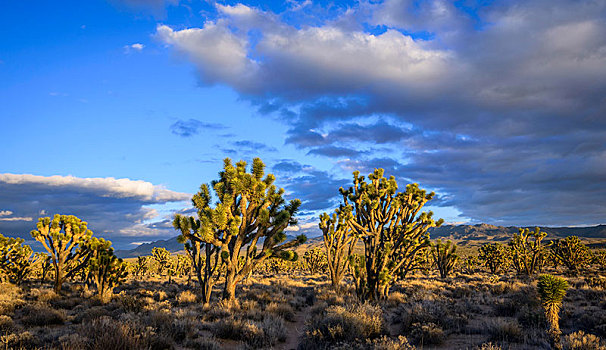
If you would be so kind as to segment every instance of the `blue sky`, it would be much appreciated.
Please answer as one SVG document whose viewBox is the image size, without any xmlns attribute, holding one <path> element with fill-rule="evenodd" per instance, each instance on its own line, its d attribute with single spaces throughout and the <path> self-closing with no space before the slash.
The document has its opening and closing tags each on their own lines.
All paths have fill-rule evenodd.
<svg viewBox="0 0 606 350">
<path fill-rule="evenodd" d="M 367 173 L 380 166 L 403 183 L 414 181 L 439 194 L 431 208 L 448 222 L 484 222 L 500 225 L 590 225 L 602 223 L 606 213 L 606 67 L 606 1 L 470 1 L 296 2 L 214 2 L 190 0 L 47 1 L 4 2 L 0 7 L 0 141 L 0 233 L 27 237 L 38 216 L 69 211 L 89 221 L 95 234 L 111 238 L 118 248 L 175 235 L 167 221 L 174 212 L 188 209 L 190 196 L 200 185 L 215 179 L 225 157 L 250 161 L 258 155 L 290 195 L 304 200 L 299 231 L 317 235 L 317 213 L 332 210 L 338 199 L 338 187 L 349 184 L 353 169 Z"/>
</svg>

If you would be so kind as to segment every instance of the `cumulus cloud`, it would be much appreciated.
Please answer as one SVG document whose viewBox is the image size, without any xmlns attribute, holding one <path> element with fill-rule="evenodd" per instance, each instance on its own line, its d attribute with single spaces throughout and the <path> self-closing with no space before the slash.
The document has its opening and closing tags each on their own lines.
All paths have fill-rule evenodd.
<svg viewBox="0 0 606 350">
<path fill-rule="evenodd" d="M 399 178 L 415 181 L 440 191 L 441 205 L 454 206 L 470 219 L 507 224 L 591 224 L 603 221 L 605 192 L 595 185 L 606 178 L 604 155 L 606 148 L 606 1 L 537 0 L 467 4 L 463 6 L 444 0 L 388 0 L 378 3 L 360 3 L 325 18 L 312 20 L 307 14 L 318 9 L 308 6 L 294 12 L 274 13 L 243 5 L 217 6 L 217 17 L 209 18 L 202 27 L 177 30 L 161 24 L 157 29 L 157 37 L 193 62 L 203 85 L 223 84 L 231 87 L 265 114 L 276 115 L 291 127 L 285 141 L 320 156 L 339 158 L 343 168 L 388 166 Z M 299 179 L 310 188 L 324 186 L 321 174 L 306 174 Z M 295 190 L 305 192 L 301 184 Z M 310 200 L 318 205 L 323 200 Z"/>
<path fill-rule="evenodd" d="M 153 227 L 153 222 L 161 217 L 159 210 L 167 203 L 185 201 L 189 199 L 190 195 L 169 190 L 161 186 L 138 180 L 106 178 L 80 178 L 72 176 L 40 176 L 25 174 L 0 174 L 0 207 L 7 208 L 2 211 L 4 215 L 0 216 L 0 230 L 3 234 L 16 235 L 27 238 L 30 231 L 35 228 L 35 218 L 57 214 L 67 214 L 74 215 L 88 222 L 90 227 L 96 235 L 112 240 L 119 247 L 124 246 L 135 237 L 159 237 L 171 232 L 166 228 Z"/>
</svg>

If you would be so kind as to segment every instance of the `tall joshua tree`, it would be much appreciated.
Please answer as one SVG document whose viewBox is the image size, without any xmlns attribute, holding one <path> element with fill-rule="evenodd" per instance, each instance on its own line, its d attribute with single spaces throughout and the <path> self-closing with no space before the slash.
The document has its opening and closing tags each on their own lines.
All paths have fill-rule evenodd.
<svg viewBox="0 0 606 350">
<path fill-rule="evenodd" d="M 358 241 L 358 237 L 354 235 L 348 222 L 353 218 L 350 206 L 341 206 L 330 216 L 326 213 L 321 214 L 319 226 L 323 233 L 323 238 L 331 281 L 332 287 L 336 290 L 340 290 L 340 284 L 344 276 L 348 269 L 349 263 L 354 250 L 355 246 Z"/>
<path fill-rule="evenodd" d="M 552 339 L 554 347 L 559 348 L 559 338 L 560 334 L 559 321 L 559 311 L 561 307 L 563 299 L 569 286 L 566 280 L 562 278 L 549 275 L 541 275 L 537 284 L 538 292 L 545 310 L 546 317 L 550 327 L 548 331 Z"/>
<path fill-rule="evenodd" d="M 457 246 L 450 241 L 450 240 L 445 243 L 438 239 L 432 248 L 432 254 L 434 262 L 440 274 L 441 278 L 446 278 L 452 271 L 459 257 L 456 253 Z"/>
<path fill-rule="evenodd" d="M 251 172 L 247 173 L 247 162 L 240 161 L 234 165 L 228 157 L 224 162 L 224 168 L 219 174 L 219 179 L 212 183 L 218 202 L 214 208 L 210 206 L 210 194 L 199 197 L 200 202 L 195 204 L 199 212 L 206 213 L 200 218 L 200 227 L 195 235 L 201 242 L 209 244 L 220 249 L 220 257 L 226 268 L 225 283 L 223 298 L 227 305 L 235 304 L 235 288 L 255 267 L 271 256 L 287 259 L 293 259 L 297 257 L 291 249 L 304 242 L 306 238 L 302 235 L 291 241 L 284 243 L 286 236 L 283 229 L 296 223 L 295 215 L 301 203 L 297 198 L 286 204 L 283 197 L 284 189 L 279 189 L 274 185 L 275 177 L 271 174 L 265 175 L 265 165 L 258 157 L 253 160 Z M 260 243 L 260 249 L 256 246 Z"/>
<path fill-rule="evenodd" d="M 384 178 L 384 169 L 377 169 L 368 176 L 368 182 L 366 182 L 364 176 L 360 176 L 358 171 L 354 172 L 354 186 L 346 190 L 340 189 L 345 206 L 351 206 L 354 214 L 349 223 L 356 234 L 360 236 L 364 244 L 366 275 L 366 291 L 362 293 L 363 299 L 377 300 L 386 298 L 389 292 L 389 288 L 394 284 L 399 276 L 405 276 L 407 272 L 417 268 L 418 256 L 422 250 L 427 249 L 430 245 L 428 229 L 435 226 L 439 226 L 443 223 L 442 219 L 435 221 L 432 212 L 420 212 L 424 205 L 436 195 L 419 188 L 417 184 L 408 184 L 404 192 L 398 192 L 398 186 L 394 177 Z"/>
<path fill-rule="evenodd" d="M 509 244 L 511 252 L 512 263 L 519 274 L 524 274 L 529 276 L 534 274 L 536 270 L 540 270 L 545 262 L 546 255 L 547 253 L 546 248 L 550 246 L 551 242 L 546 245 L 541 244 L 544 237 L 548 234 L 545 232 L 541 232 L 539 227 L 536 227 L 533 233 L 527 228 L 520 228 L 518 234 L 514 234 Z"/>
<path fill-rule="evenodd" d="M 86 243 L 91 239 L 93 232 L 87 228 L 87 223 L 76 217 L 71 215 L 55 215 L 52 220 L 48 217 L 40 218 L 37 224 L 37 230 L 31 231 L 32 237 L 42 244 L 52 258 L 52 262 L 55 274 L 54 291 L 59 293 L 65 280 L 73 276 L 84 268 L 90 258 L 90 251 L 85 248 Z"/>
<path fill-rule="evenodd" d="M 186 251 L 191 260 L 192 265 L 201 288 L 202 295 L 202 299 L 205 305 L 209 304 L 211 299 L 212 289 L 220 277 L 219 270 L 220 272 L 221 261 L 219 251 L 221 247 L 206 243 L 203 239 L 204 229 L 200 230 L 203 225 L 212 231 L 212 210 L 209 205 L 211 198 L 208 186 L 205 184 L 200 187 L 200 191 L 192 197 L 192 204 L 198 209 L 198 215 L 200 219 L 176 214 L 173 221 L 173 227 L 181 233 L 178 239 L 180 243 L 183 243 Z"/>
</svg>

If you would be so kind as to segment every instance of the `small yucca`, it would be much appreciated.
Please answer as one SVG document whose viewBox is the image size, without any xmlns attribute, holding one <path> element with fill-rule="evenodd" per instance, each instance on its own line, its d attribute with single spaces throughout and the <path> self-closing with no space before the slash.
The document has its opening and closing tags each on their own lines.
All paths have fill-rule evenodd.
<svg viewBox="0 0 606 350">
<path fill-rule="evenodd" d="M 546 317 L 550 327 L 549 332 L 553 338 L 554 343 L 558 343 L 560 333 L 559 324 L 559 311 L 564 297 L 569 286 L 568 282 L 563 278 L 550 275 L 543 275 L 539 277 L 538 286 L 538 292 L 545 310 Z"/>
</svg>

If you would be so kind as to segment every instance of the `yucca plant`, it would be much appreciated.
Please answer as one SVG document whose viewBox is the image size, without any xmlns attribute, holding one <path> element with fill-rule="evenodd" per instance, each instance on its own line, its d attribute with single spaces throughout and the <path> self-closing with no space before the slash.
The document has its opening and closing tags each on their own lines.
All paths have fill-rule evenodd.
<svg viewBox="0 0 606 350">
<path fill-rule="evenodd" d="M 550 327 L 548 331 L 552 339 L 554 347 L 558 347 L 559 343 L 560 330 L 559 327 L 559 311 L 561 307 L 563 299 L 569 286 L 568 282 L 563 278 L 550 275 L 543 275 L 539 277 L 538 286 L 538 292 L 542 303 L 545 310 L 545 314 Z"/>
</svg>

